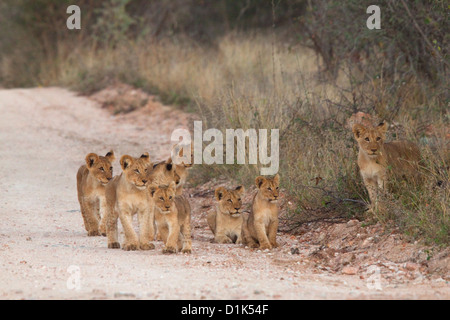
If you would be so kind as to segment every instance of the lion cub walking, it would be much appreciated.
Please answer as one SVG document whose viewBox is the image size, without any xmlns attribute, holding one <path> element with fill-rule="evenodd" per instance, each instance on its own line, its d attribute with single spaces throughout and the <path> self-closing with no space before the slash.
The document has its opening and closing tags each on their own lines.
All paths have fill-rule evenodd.
<svg viewBox="0 0 450 320">
<path fill-rule="evenodd" d="M 215 212 L 211 212 L 207 217 L 207 222 L 215 237 L 214 238 L 215 242 L 220 243 L 232 243 L 241 244 L 242 242 L 241 232 L 243 220 L 241 213 L 242 202 L 241 197 L 245 191 L 243 186 L 239 186 L 235 189 L 227 189 L 223 187 L 220 187 L 215 190 L 215 197 L 218 202 Z"/>
<path fill-rule="evenodd" d="M 176 184 L 173 180 L 169 185 L 153 186 L 155 185 L 150 186 L 150 193 L 155 203 L 155 215 L 154 215 L 157 228 L 165 245 L 162 253 L 175 253 L 180 250 L 183 253 L 191 253 L 192 249 L 190 224 L 191 210 L 189 203 L 184 196 L 176 195 Z"/>
<path fill-rule="evenodd" d="M 378 202 L 377 198 L 378 190 L 385 190 L 387 186 L 388 168 L 390 168 L 393 175 L 399 178 L 418 178 L 418 164 L 420 160 L 420 151 L 416 145 L 407 141 L 397 141 L 385 143 L 385 136 L 387 129 L 387 123 L 380 123 L 377 127 L 373 128 L 359 124 L 355 124 L 352 129 L 354 136 L 358 143 L 359 147 L 358 159 L 357 161 L 364 184 L 367 189 L 373 207 L 377 208 Z"/>
<path fill-rule="evenodd" d="M 242 232 L 243 244 L 253 248 L 258 248 L 262 250 L 275 248 L 279 246 L 276 241 L 276 235 L 278 227 L 278 208 L 277 204 L 279 195 L 279 175 L 277 174 L 272 178 L 268 178 L 261 176 L 257 177 L 255 181 L 258 191 L 253 200 L 252 209 L 247 219 L 244 220 L 242 228 Z"/>
<path fill-rule="evenodd" d="M 111 164 L 115 158 L 114 153 L 111 149 L 104 157 L 93 153 L 88 154 L 85 159 L 86 164 L 80 167 L 77 173 L 77 185 L 78 199 L 80 204 L 80 208 L 84 223 L 85 228 L 88 233 L 88 236 L 97 236 L 101 233 L 106 235 L 104 220 L 106 204 L 105 193 L 105 187 L 112 178 L 113 174 L 113 168 Z"/>
<path fill-rule="evenodd" d="M 121 248 L 118 239 L 118 227 L 117 222 L 119 217 L 125 234 L 125 241 L 122 248 L 127 251 L 140 249 L 143 250 L 149 250 L 155 248 L 154 244 L 150 242 L 154 237 L 154 229 L 153 225 L 154 213 L 154 204 L 147 189 L 148 175 L 152 167 L 148 153 L 144 153 L 140 158 L 134 158 L 128 155 L 121 156 L 120 163 L 123 171 L 120 176 L 116 176 L 106 187 L 107 214 L 106 226 L 108 241 L 108 248 Z M 132 216 L 138 214 L 139 228 L 139 239 L 133 228 L 132 221 Z"/>
</svg>

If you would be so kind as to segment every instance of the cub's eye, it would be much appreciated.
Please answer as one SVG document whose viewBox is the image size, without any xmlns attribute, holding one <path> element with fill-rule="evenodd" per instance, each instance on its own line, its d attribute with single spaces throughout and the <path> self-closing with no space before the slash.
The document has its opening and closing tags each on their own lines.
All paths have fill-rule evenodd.
<svg viewBox="0 0 450 320">
<path fill-rule="evenodd" d="M 366 136 L 365 141 L 369 142 L 371 140 L 367 137 Z"/>
<path fill-rule="evenodd" d="M 272 191 L 272 188 L 270 187 L 268 187 L 267 190 Z"/>
<path fill-rule="evenodd" d="M 102 167 L 99 168 L 100 171 L 104 172 L 104 168 Z"/>
<path fill-rule="evenodd" d="M 172 198 L 172 196 L 169 196 L 169 200 L 173 199 Z"/>
<path fill-rule="evenodd" d="M 146 168 L 145 171 L 146 172 L 149 170 Z"/>
<path fill-rule="evenodd" d="M 276 190 L 279 190 L 279 187 L 276 187 Z"/>
<path fill-rule="evenodd" d="M 241 198 L 239 198 L 238 201 L 241 201 Z"/>
<path fill-rule="evenodd" d="M 232 203 L 232 200 L 230 199 L 226 200 L 231 203 Z"/>
<path fill-rule="evenodd" d="M 133 171 L 137 174 L 140 174 L 140 171 L 137 169 Z"/>
<path fill-rule="evenodd" d="M 376 141 L 380 141 L 381 139 L 381 137 L 377 137 L 376 140 Z"/>
<path fill-rule="evenodd" d="M 113 171 L 113 167 L 110 167 L 110 171 Z"/>
<path fill-rule="evenodd" d="M 163 201 L 165 199 L 162 197 L 158 198 Z"/>
</svg>

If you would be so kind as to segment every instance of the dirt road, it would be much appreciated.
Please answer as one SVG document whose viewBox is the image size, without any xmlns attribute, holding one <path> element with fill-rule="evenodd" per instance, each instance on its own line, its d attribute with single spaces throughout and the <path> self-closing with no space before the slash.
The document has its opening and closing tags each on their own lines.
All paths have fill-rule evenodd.
<svg viewBox="0 0 450 320">
<path fill-rule="evenodd" d="M 291 255 L 289 243 L 294 240 L 287 235 L 279 235 L 282 247 L 270 252 L 253 251 L 233 245 L 210 244 L 211 234 L 201 223 L 193 226 L 193 254 L 162 255 L 162 242 L 156 242 L 156 250 L 131 252 L 107 249 L 105 237 L 87 237 L 83 225 L 76 194 L 76 172 L 88 152 L 106 153 L 112 147 L 117 155 L 128 153 L 134 156 L 148 150 L 154 160 L 157 152 L 167 156 L 170 144 L 169 133 L 183 122 L 176 119 L 164 125 L 164 130 L 157 129 L 162 120 L 154 118 L 154 125 L 142 125 L 137 115 L 113 117 L 93 101 L 60 88 L 0 90 L 0 299 L 103 299 L 126 298 L 159 299 L 298 299 L 413 298 L 450 298 L 449 286 L 443 279 L 399 284 L 384 283 L 383 279 L 362 279 L 357 275 L 340 275 L 317 271 L 304 262 L 308 245 L 296 255 Z M 203 213 L 194 211 L 194 225 Z M 116 175 L 121 171 L 117 160 L 114 165 Z M 145 115 L 152 119 L 152 113 Z"/>
</svg>

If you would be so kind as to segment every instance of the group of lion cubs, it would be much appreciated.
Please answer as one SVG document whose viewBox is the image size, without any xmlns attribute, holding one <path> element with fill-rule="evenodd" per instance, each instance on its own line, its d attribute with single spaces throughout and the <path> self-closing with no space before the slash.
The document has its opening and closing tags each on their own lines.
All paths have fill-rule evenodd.
<svg viewBox="0 0 450 320">
<path fill-rule="evenodd" d="M 179 164 L 173 163 L 171 158 L 153 164 L 148 153 L 142 154 L 138 159 L 124 154 L 119 161 L 123 172 L 113 178 L 113 168 L 111 164 L 115 158 L 112 150 L 103 157 L 91 152 L 85 157 L 86 164 L 80 167 L 77 174 L 77 182 L 78 198 L 85 227 L 89 236 L 107 235 L 109 248 L 121 248 L 118 239 L 118 219 L 120 219 L 126 239 L 121 247 L 125 250 L 148 250 L 156 248 L 152 242 L 156 238 L 164 241 L 163 253 L 192 253 L 190 224 L 191 210 L 188 200 L 181 193 L 188 174 L 188 170 L 192 165 L 183 163 Z M 207 220 L 216 242 L 244 244 L 253 248 L 270 249 L 277 246 L 276 235 L 278 224 L 278 213 L 277 200 L 279 196 L 279 174 L 271 178 L 261 176 L 256 178 L 258 192 L 253 201 L 252 210 L 247 218 L 241 215 L 242 197 L 244 190 L 243 185 L 231 190 L 220 186 L 215 192 L 215 197 L 218 203 L 217 211 L 208 215 Z M 135 232 L 132 223 L 132 216 L 138 214 L 139 236 Z"/>
<path fill-rule="evenodd" d="M 89 236 L 107 235 L 109 248 L 119 248 L 117 221 L 121 221 L 125 235 L 124 250 L 145 250 L 154 249 L 155 227 L 156 225 L 156 237 L 165 243 L 163 253 L 191 252 L 191 240 L 190 221 L 191 211 L 189 203 L 181 193 L 191 165 L 185 164 L 174 164 L 171 159 L 152 164 L 148 152 L 135 159 L 128 155 L 121 156 L 120 163 L 123 171 L 119 176 L 113 177 L 111 162 L 115 159 L 113 151 L 109 151 L 104 157 L 91 153 L 86 156 L 86 164 L 78 169 L 77 177 L 78 197 L 85 226 Z M 236 243 L 263 250 L 277 247 L 276 237 L 278 222 L 279 174 L 271 178 L 260 176 L 255 181 L 258 191 L 253 200 L 251 211 L 247 217 L 241 214 L 243 185 L 231 190 L 222 187 L 215 189 L 215 197 L 218 203 L 216 211 L 208 215 L 207 220 L 217 243 Z M 416 176 L 420 155 L 418 147 L 412 143 L 405 141 L 384 142 L 387 129 L 387 123 L 381 123 L 375 127 L 368 127 L 357 123 L 351 128 L 359 146 L 358 165 L 372 204 L 371 211 L 378 208 L 378 191 L 386 189 L 388 170 L 400 177 Z M 131 223 L 133 214 L 138 214 L 139 228 L 139 238 L 135 232 Z"/>
</svg>

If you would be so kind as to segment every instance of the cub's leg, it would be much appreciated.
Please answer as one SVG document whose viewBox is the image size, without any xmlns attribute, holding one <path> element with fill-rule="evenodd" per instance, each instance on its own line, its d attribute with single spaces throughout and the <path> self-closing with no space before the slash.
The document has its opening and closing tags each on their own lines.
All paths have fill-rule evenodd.
<svg viewBox="0 0 450 320">
<path fill-rule="evenodd" d="M 254 224 L 256 235 L 257 238 L 260 245 L 259 244 L 259 249 L 263 250 L 268 249 L 272 249 L 272 245 L 270 243 L 266 233 L 266 228 L 264 222 L 256 221 L 255 220 Z"/>
<path fill-rule="evenodd" d="M 85 224 L 85 227 L 88 232 L 88 236 L 98 236 L 100 235 L 99 230 L 99 225 L 97 217 L 95 211 L 97 208 L 95 201 L 90 200 L 85 198 L 86 199 L 82 199 L 82 205 L 83 209 L 81 210 Z"/>
<path fill-rule="evenodd" d="M 106 236 L 106 213 L 107 209 L 106 200 L 104 197 L 99 199 L 99 205 L 100 221 L 99 231 L 102 236 Z"/>
<path fill-rule="evenodd" d="M 216 217 L 217 213 L 215 211 L 210 213 L 207 216 L 207 222 L 210 229 L 215 236 L 216 232 Z"/>
<path fill-rule="evenodd" d="M 177 248 L 180 231 L 180 227 L 178 223 L 173 222 L 169 222 L 167 242 L 165 244 L 165 248 L 163 249 L 163 253 L 175 253 L 177 252 Z"/>
<path fill-rule="evenodd" d="M 137 235 L 133 228 L 132 221 L 132 216 L 131 212 L 120 210 L 119 215 L 119 217 L 123 227 L 125 235 L 125 241 L 122 247 L 123 249 L 124 250 L 129 251 L 133 251 L 138 249 L 139 245 L 139 243 Z"/>
<path fill-rule="evenodd" d="M 215 242 L 222 244 L 229 244 L 234 242 L 226 235 L 226 231 L 224 228 L 220 228 L 218 227 L 216 231 L 215 238 Z"/>
<path fill-rule="evenodd" d="M 150 250 L 155 248 L 155 245 L 150 241 L 152 240 L 154 235 L 152 231 L 153 227 L 153 223 L 154 222 L 150 223 L 150 214 L 149 210 L 141 210 L 143 211 L 139 211 L 138 215 L 139 225 L 139 246 L 141 250 Z"/>
<path fill-rule="evenodd" d="M 105 221 L 106 219 L 106 228 L 108 243 L 108 248 L 115 249 L 120 248 L 120 244 L 118 240 L 118 220 L 119 216 L 118 214 L 113 207 L 108 207 L 106 214 Z"/>
<path fill-rule="evenodd" d="M 250 223 L 248 218 L 244 218 L 244 220 L 242 224 L 241 233 L 241 237 L 243 245 L 247 246 L 251 248 L 257 248 L 260 246 L 259 245 L 252 236 L 249 229 L 249 223 Z"/>
<path fill-rule="evenodd" d="M 182 238 L 182 243 L 181 252 L 184 253 L 191 253 L 192 251 L 191 231 L 189 222 L 185 222 L 180 229 L 180 231 Z"/>
<path fill-rule="evenodd" d="M 270 243 L 273 248 L 277 248 L 278 246 L 277 242 L 276 241 L 276 236 L 278 228 L 278 219 L 275 220 L 270 222 L 268 229 L 268 238 Z"/>
<path fill-rule="evenodd" d="M 365 185 L 369 195 L 369 197 L 371 204 L 369 211 L 375 214 L 378 210 L 378 182 L 372 179 L 363 179 Z"/>
<path fill-rule="evenodd" d="M 156 225 L 159 231 L 161 239 L 165 245 L 167 243 L 168 233 L 169 235 L 169 230 L 167 224 L 163 224 L 161 223 Z"/>
</svg>

